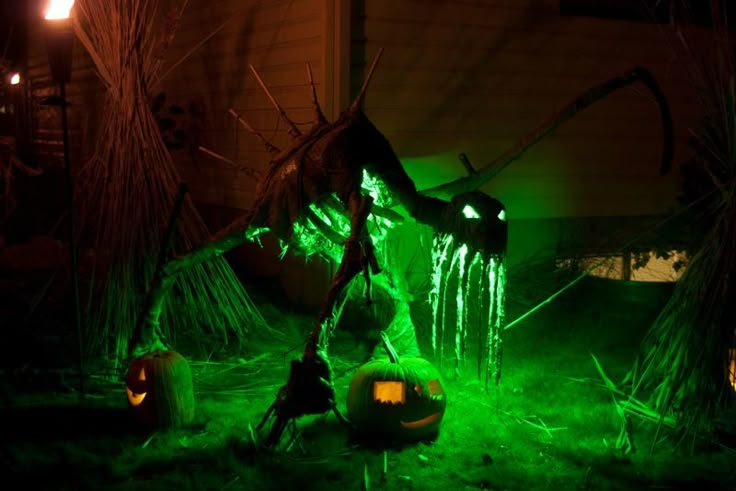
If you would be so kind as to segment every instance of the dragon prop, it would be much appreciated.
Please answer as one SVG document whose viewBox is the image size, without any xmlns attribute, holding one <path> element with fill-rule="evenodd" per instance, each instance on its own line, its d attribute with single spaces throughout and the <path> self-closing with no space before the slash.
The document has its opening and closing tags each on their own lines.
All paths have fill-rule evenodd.
<svg viewBox="0 0 736 491">
<path fill-rule="evenodd" d="M 275 414 L 275 420 L 265 441 L 266 446 L 275 446 L 289 422 L 303 415 L 321 413 L 332 410 L 343 420 L 336 408 L 330 365 L 327 356 L 327 341 L 334 326 L 334 310 L 341 294 L 355 276 L 362 275 L 369 288 L 371 276 L 382 272 L 368 226 L 369 217 L 395 220 L 401 216 L 390 208 L 400 205 L 410 217 L 435 231 L 436 270 L 456 270 L 461 275 L 457 292 L 459 302 L 468 291 L 463 289 L 475 265 L 481 263 L 480 274 L 490 279 L 486 291 L 492 307 L 502 269 L 499 259 L 505 253 L 507 230 L 504 204 L 477 189 L 547 134 L 582 110 L 613 91 L 639 81 L 652 92 L 660 109 L 664 130 L 664 148 L 660 172 L 667 173 L 672 157 L 672 124 L 668 106 L 657 83 L 648 71 L 638 67 L 625 74 L 593 87 L 543 123 L 491 164 L 477 171 L 467 164 L 469 175 L 439 187 L 419 192 L 406 172 L 388 140 L 367 117 L 362 108 L 368 85 L 381 55 L 379 51 L 355 100 L 334 122 L 329 122 L 320 108 L 310 70 L 307 64 L 315 122 L 305 134 L 290 120 L 253 67 L 252 71 L 271 102 L 288 125 L 295 142 L 287 149 L 281 152 L 239 117 L 240 124 L 259 138 L 274 155 L 267 173 L 259 183 L 254 204 L 250 210 L 194 250 L 169 260 L 157 273 L 147 294 L 142 315 L 134 331 L 130 346 L 130 355 L 149 351 L 164 344 L 158 326 L 163 303 L 179 272 L 225 253 L 262 233 L 269 232 L 286 243 L 295 244 L 295 228 L 308 226 L 319 231 L 334 245 L 342 249 L 339 265 L 318 314 L 315 327 L 309 335 L 301 358 L 292 361 L 288 379 L 261 421 L 260 428 Z M 497 309 L 485 319 L 496 328 L 486 341 L 498 377 L 500 358 L 498 346 L 503 309 Z M 437 286 L 430 295 L 434 301 L 435 326 L 444 322 L 436 303 L 448 291 Z M 364 188 L 366 176 L 380 182 L 387 195 L 379 197 Z M 337 232 L 327 216 L 342 215 L 349 225 Z M 456 335 L 464 340 L 466 315 L 458 314 Z"/>
</svg>

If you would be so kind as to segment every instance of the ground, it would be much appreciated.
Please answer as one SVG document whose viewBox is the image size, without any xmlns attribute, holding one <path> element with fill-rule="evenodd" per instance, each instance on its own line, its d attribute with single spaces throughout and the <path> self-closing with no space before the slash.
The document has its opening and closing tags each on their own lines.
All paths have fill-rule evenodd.
<svg viewBox="0 0 736 491">
<path fill-rule="evenodd" d="M 15 482 L 8 489 L 31 488 L 34 483 L 45 489 L 251 489 L 258 490 L 321 489 L 459 489 L 736 489 L 736 452 L 721 444 L 697 440 L 693 454 L 688 445 L 676 446 L 668 431 L 662 430 L 653 446 L 656 424 L 632 418 L 635 451 L 626 455 L 616 447 L 622 421 L 590 357 L 595 354 L 612 380 L 619 381 L 633 362 L 642 335 L 668 295 L 668 287 L 589 279 L 506 334 L 504 372 L 500 385 L 487 392 L 473 374 L 473 363 L 459 376 L 445 369 L 448 406 L 437 440 L 391 448 L 364 444 L 349 435 L 332 415 L 302 418 L 297 424 L 301 433 L 291 446 L 270 452 L 252 449 L 252 431 L 286 377 L 289 359 L 298 353 L 285 350 L 297 346 L 312 325 L 314 316 L 263 302 L 264 316 L 287 335 L 285 340 L 254 339 L 238 353 L 206 359 L 190 354 L 198 411 L 192 427 L 150 434 L 137 428 L 127 408 L 124 386 L 118 379 L 92 374 L 87 397 L 81 402 L 72 382 L 51 384 L 42 390 L 38 376 L 26 390 L 20 389 L 17 369 L 4 383 L 0 461 L 4 482 Z M 362 361 L 349 335 L 341 335 L 332 344 L 332 360 L 341 408 L 352 373 Z"/>
</svg>

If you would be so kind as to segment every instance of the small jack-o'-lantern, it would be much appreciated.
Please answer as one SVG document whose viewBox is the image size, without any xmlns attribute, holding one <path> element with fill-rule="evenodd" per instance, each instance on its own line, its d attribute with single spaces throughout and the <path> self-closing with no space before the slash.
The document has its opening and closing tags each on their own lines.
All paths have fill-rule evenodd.
<svg viewBox="0 0 736 491">
<path fill-rule="evenodd" d="M 426 360 L 421 358 L 405 358 L 400 360 L 385 334 L 381 334 L 388 356 L 388 360 L 378 360 L 369 362 L 357 370 L 351 381 L 347 398 L 347 407 L 348 417 L 355 425 L 358 430 L 366 434 L 379 435 L 390 439 L 407 441 L 420 439 L 436 434 L 444 414 L 446 405 L 446 397 L 438 370 Z"/>
<path fill-rule="evenodd" d="M 157 350 L 146 354 L 138 358 L 131 364 L 126 379 L 126 392 L 130 408 L 138 420 L 150 427 L 176 427 L 185 425 L 191 422 L 194 416 L 194 402 L 192 376 L 190 368 L 186 360 L 179 354 L 173 351 L 161 351 Z"/>
</svg>

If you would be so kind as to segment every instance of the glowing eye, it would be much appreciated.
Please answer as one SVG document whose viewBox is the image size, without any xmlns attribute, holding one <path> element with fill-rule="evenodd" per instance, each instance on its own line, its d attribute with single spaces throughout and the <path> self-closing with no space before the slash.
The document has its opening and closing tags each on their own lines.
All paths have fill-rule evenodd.
<svg viewBox="0 0 736 491">
<path fill-rule="evenodd" d="M 415 391 L 418 395 L 422 395 L 423 391 L 423 389 L 422 385 L 418 384 L 416 384 L 414 388 Z"/>
<path fill-rule="evenodd" d="M 465 205 L 465 206 L 462 211 L 464 215 L 467 219 L 480 219 L 480 216 L 476 210 L 470 205 Z"/>
<path fill-rule="evenodd" d="M 498 214 L 497 217 L 500 221 L 506 221 L 506 214 L 505 210 L 502 209 Z"/>
<path fill-rule="evenodd" d="M 403 404 L 405 401 L 405 396 L 404 383 L 399 381 L 374 381 L 374 401 L 381 403 L 386 403 Z"/>
<path fill-rule="evenodd" d="M 437 378 L 428 382 L 429 392 L 431 396 L 443 395 L 443 390 L 440 382 Z"/>
</svg>

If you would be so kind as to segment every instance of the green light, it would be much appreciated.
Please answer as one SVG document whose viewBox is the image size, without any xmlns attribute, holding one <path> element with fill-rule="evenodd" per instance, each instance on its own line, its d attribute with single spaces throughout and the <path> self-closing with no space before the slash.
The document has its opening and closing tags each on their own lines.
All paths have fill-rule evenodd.
<svg viewBox="0 0 736 491">
<path fill-rule="evenodd" d="M 480 216 L 474 208 L 470 205 L 466 205 L 463 209 L 462 211 L 465 217 L 469 219 L 480 219 Z"/>
<path fill-rule="evenodd" d="M 463 286 L 464 275 L 466 271 L 465 266 L 465 260 L 468 252 L 468 248 L 466 244 L 462 244 L 462 246 L 455 251 L 458 258 L 458 264 L 457 271 L 458 276 L 456 298 L 457 312 L 456 319 L 455 342 L 455 349 L 456 363 L 465 358 L 463 338 L 465 334 L 467 321 L 467 315 L 465 300 L 465 290 Z"/>
<path fill-rule="evenodd" d="M 433 242 L 432 257 L 433 266 L 432 277 L 432 287 L 429 293 L 429 298 L 432 309 L 432 345 L 433 353 L 437 351 L 437 331 L 439 323 L 437 321 L 440 304 L 439 297 L 444 285 L 443 267 L 445 263 L 450 249 L 454 240 L 452 235 L 448 234 L 441 236 L 436 236 Z"/>
<path fill-rule="evenodd" d="M 506 221 L 506 214 L 505 210 L 502 209 L 498 214 L 497 217 L 500 221 Z"/>
<path fill-rule="evenodd" d="M 292 243 L 282 243 L 282 259 L 290 246 L 294 247 L 295 251 L 306 256 L 318 255 L 339 262 L 342 256 L 344 248 L 342 242 L 351 234 L 351 224 L 349 215 L 334 194 L 320 201 L 310 204 L 308 213 L 301 216 L 293 223 Z M 377 206 L 390 206 L 391 202 L 390 192 L 384 183 L 379 179 L 373 177 L 364 170 L 362 184 L 363 192 L 369 194 Z M 388 229 L 395 225 L 391 220 L 372 214 L 367 227 L 372 242 L 377 248 L 381 248 Z"/>
<path fill-rule="evenodd" d="M 370 175 L 367 170 L 363 170 L 361 188 L 369 194 L 373 199 L 375 204 L 381 206 L 391 206 L 392 201 L 390 192 L 383 181 Z"/>
</svg>

